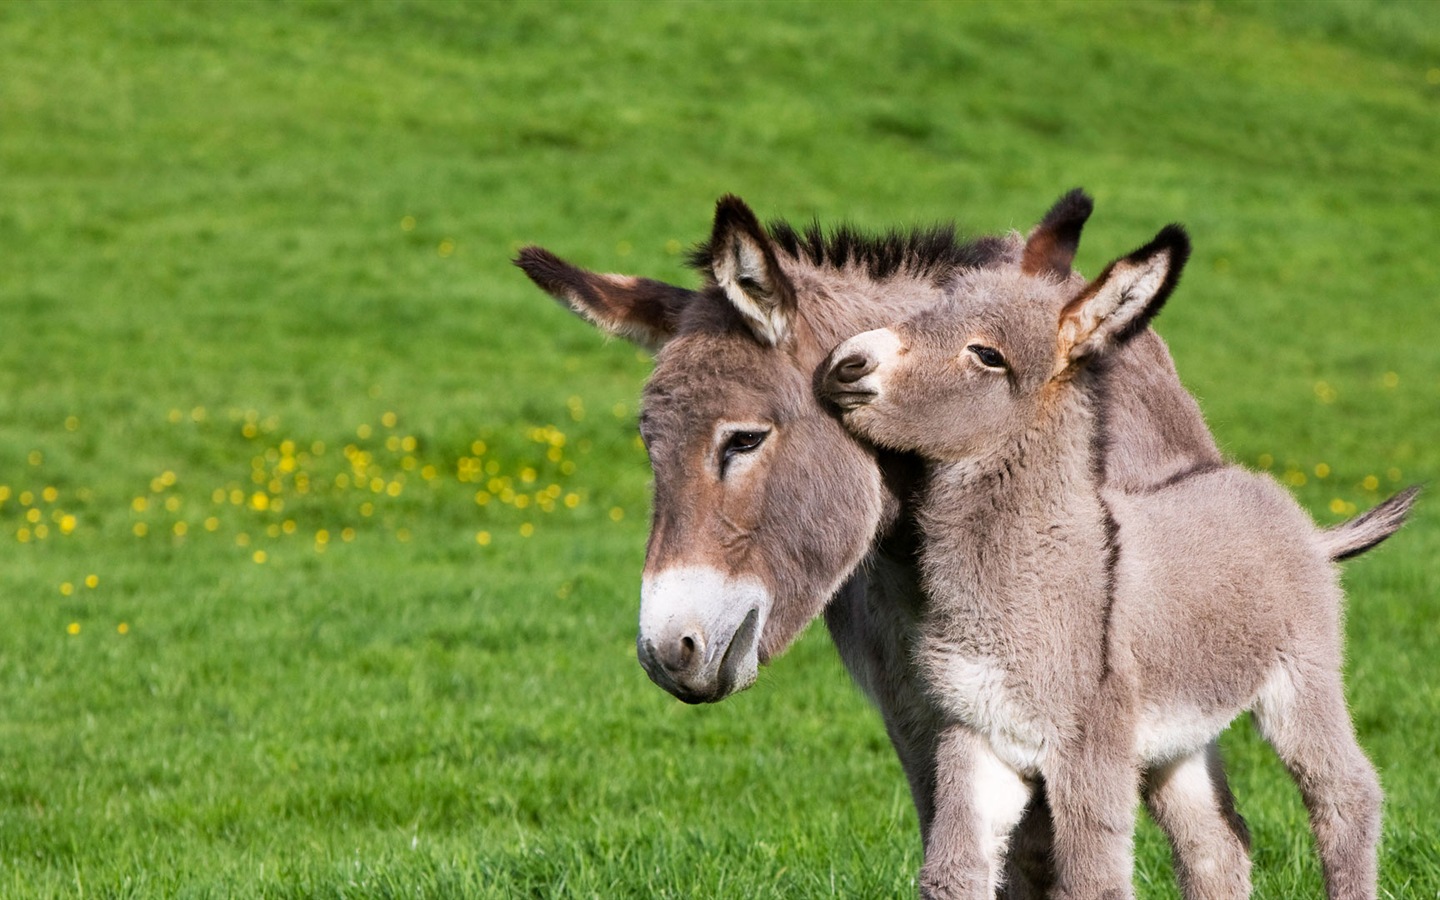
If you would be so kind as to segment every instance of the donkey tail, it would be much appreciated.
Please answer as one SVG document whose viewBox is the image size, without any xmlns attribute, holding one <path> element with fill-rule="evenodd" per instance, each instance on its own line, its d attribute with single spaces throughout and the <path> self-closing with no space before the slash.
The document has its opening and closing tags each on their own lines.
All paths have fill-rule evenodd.
<svg viewBox="0 0 1440 900">
<path fill-rule="evenodd" d="M 1363 553 L 1385 540 L 1403 525 L 1421 490 L 1420 485 L 1414 485 L 1391 497 L 1379 505 L 1356 517 L 1321 531 L 1320 535 L 1321 547 L 1332 561 L 1342 561 Z"/>
</svg>

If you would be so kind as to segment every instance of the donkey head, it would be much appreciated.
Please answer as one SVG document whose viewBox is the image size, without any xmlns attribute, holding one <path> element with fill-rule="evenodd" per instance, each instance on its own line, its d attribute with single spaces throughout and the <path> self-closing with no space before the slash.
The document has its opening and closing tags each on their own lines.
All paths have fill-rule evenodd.
<svg viewBox="0 0 1440 900">
<path fill-rule="evenodd" d="M 609 333 L 621 335 L 658 351 L 655 369 L 644 391 L 639 427 L 654 471 L 654 512 L 642 583 L 638 657 L 653 681 L 687 702 L 716 701 L 753 683 L 759 665 L 787 648 L 855 569 L 896 504 L 885 491 L 873 451 L 853 439 L 815 398 L 812 373 L 839 335 L 877 324 L 886 318 L 848 320 L 835 308 L 845 306 L 846 283 L 821 283 L 793 246 L 781 249 L 742 201 L 728 196 L 719 201 L 710 240 L 692 255 L 706 282 L 697 292 L 648 279 L 585 272 L 534 246 L 521 251 L 516 262 L 539 286 Z"/>
<path fill-rule="evenodd" d="M 916 452 L 938 460 L 978 459 L 1008 448 L 1034 422 L 1058 388 L 1146 327 L 1173 289 L 1189 254 L 1188 237 L 1178 225 L 1167 226 L 1150 243 L 1111 264 L 1089 284 L 1070 270 L 1081 231 L 1093 205 L 1078 189 L 1061 199 L 1027 238 L 1017 265 L 968 272 L 945 300 L 896 326 L 859 334 L 835 348 L 825 366 L 821 391 L 840 410 L 848 429 L 880 446 Z"/>
</svg>

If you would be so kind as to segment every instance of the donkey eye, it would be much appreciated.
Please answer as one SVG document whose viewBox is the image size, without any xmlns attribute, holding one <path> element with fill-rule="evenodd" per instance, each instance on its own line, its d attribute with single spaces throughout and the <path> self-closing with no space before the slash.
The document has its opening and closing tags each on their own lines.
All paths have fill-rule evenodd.
<svg viewBox="0 0 1440 900">
<path fill-rule="evenodd" d="M 768 435 L 768 431 L 738 431 L 730 434 L 726 442 L 723 453 L 724 460 L 727 461 L 735 455 L 752 452 L 762 444 Z"/>
<path fill-rule="evenodd" d="M 1002 354 L 997 349 L 973 343 L 966 348 L 974 354 L 979 361 L 988 368 L 1005 369 L 1006 362 Z"/>
<path fill-rule="evenodd" d="M 725 477 L 728 466 L 737 456 L 752 453 L 762 445 L 770 433 L 770 429 L 756 429 L 731 431 L 725 434 L 718 463 L 718 473 L 721 480 Z"/>
</svg>

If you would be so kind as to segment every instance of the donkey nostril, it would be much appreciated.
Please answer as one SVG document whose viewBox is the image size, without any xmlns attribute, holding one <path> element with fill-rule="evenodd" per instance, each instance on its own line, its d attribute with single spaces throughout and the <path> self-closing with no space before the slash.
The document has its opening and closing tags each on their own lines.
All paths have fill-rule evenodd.
<svg viewBox="0 0 1440 900">
<path fill-rule="evenodd" d="M 854 353 L 839 361 L 832 370 L 833 376 L 838 383 L 845 384 L 852 384 L 876 369 L 875 360 L 865 355 Z"/>
<path fill-rule="evenodd" d="M 680 640 L 676 669 L 681 670 L 687 670 L 693 666 L 701 651 L 701 646 L 697 637 L 692 634 L 686 634 Z"/>
</svg>

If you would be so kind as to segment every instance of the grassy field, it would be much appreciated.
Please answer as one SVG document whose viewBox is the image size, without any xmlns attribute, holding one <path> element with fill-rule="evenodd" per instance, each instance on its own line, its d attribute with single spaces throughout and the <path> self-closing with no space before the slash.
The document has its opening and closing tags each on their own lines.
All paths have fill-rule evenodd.
<svg viewBox="0 0 1440 900">
<path fill-rule="evenodd" d="M 1227 452 L 1284 478 L 1323 523 L 1440 471 L 1440 11 L 1423 3 L 906 4 L 50 3 L 0 2 L 0 764 L 0 897 L 910 897 L 920 857 L 914 814 L 884 734 L 817 627 L 750 691 L 715 707 L 686 708 L 650 684 L 632 655 L 649 489 L 633 419 L 648 360 L 624 342 L 607 342 L 538 293 L 507 260 L 521 243 L 539 242 L 584 265 L 690 283 L 682 251 L 707 233 L 714 198 L 735 191 L 765 216 L 877 226 L 955 219 L 975 231 L 1028 227 L 1058 194 L 1078 183 L 1098 198 L 1079 262 L 1089 272 L 1176 219 L 1190 225 L 1197 254 L 1158 325 Z M 1347 567 L 1350 689 L 1356 724 L 1388 791 L 1382 886 L 1385 897 L 1440 897 L 1440 501 L 1430 496 L 1394 542 Z M 1317 896 L 1318 870 L 1295 789 L 1244 721 L 1224 739 L 1235 787 L 1255 835 L 1257 897 Z M 1163 842 L 1144 826 L 1137 879 L 1144 898 L 1176 896 Z"/>
</svg>

